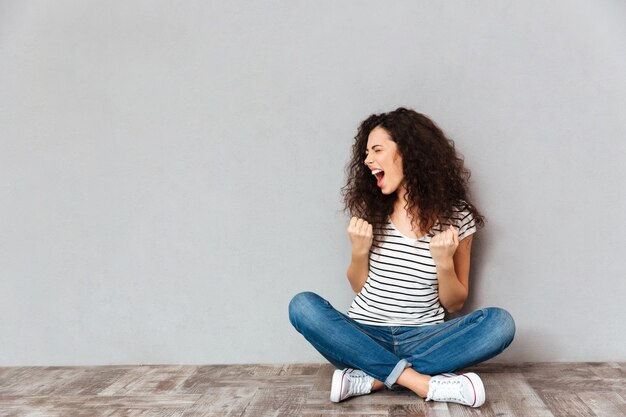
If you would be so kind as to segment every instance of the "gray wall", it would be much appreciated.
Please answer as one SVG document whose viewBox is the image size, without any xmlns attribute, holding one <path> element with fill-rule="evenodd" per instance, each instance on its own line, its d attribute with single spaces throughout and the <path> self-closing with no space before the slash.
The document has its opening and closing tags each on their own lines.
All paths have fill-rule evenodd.
<svg viewBox="0 0 626 417">
<path fill-rule="evenodd" d="M 287 321 L 287 305 L 292 295 L 305 289 L 317 292 L 345 311 L 353 296 L 344 275 L 350 252 L 339 190 L 357 124 L 368 115 L 406 105 L 430 115 L 454 139 L 472 171 L 474 197 L 490 221 L 475 240 L 469 309 L 493 304 L 509 309 L 517 320 L 517 339 L 499 361 L 626 361 L 624 223 L 621 218 L 626 208 L 626 117 L 625 3 L 618 1 L 353 1 L 179 2 L 157 1 L 15 1 L 0 1 L 0 318 L 0 365 L 163 363 L 218 363 L 323 361 Z"/>
</svg>

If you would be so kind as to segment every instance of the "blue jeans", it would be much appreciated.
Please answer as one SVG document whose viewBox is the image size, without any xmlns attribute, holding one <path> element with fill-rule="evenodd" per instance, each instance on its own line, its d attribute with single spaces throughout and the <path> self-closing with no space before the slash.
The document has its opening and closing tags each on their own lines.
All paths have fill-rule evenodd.
<svg viewBox="0 0 626 417">
<path fill-rule="evenodd" d="M 515 331 L 514 321 L 508 311 L 498 308 L 485 308 L 442 323 L 420 326 L 374 326 L 360 323 L 333 308 L 329 302 L 312 292 L 303 292 L 294 296 L 289 305 L 289 317 L 292 324 L 329 362 L 339 369 L 348 368 L 360 369 L 381 382 L 391 389 L 405 368 L 410 367 L 422 374 L 431 375 L 455 371 L 486 360 L 499 354 L 512 342 Z"/>
</svg>

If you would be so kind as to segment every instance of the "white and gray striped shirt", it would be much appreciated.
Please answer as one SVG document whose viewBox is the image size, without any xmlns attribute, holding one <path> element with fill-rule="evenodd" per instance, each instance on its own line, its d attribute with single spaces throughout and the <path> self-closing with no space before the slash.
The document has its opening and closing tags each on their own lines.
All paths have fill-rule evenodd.
<svg viewBox="0 0 626 417">
<path fill-rule="evenodd" d="M 430 233 L 417 239 L 406 237 L 389 221 L 383 228 L 385 235 L 375 234 L 369 258 L 369 270 L 368 277 L 361 291 L 357 294 L 348 311 L 348 316 L 361 323 L 382 326 L 418 326 L 443 322 L 444 310 L 439 301 L 438 290 L 438 283 L 435 264 L 431 256 L 429 246 L 432 235 L 450 226 L 447 224 L 437 223 Z M 462 211 L 454 209 L 452 215 L 452 223 L 459 231 L 459 241 L 477 231 L 473 215 L 467 210 Z"/>
</svg>

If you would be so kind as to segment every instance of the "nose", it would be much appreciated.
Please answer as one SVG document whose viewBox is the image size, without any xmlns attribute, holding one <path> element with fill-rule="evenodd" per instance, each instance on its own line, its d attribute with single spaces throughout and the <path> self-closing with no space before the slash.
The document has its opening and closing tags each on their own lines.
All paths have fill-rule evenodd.
<svg viewBox="0 0 626 417">
<path fill-rule="evenodd" d="M 369 160 L 370 156 L 368 153 L 365 158 L 364 163 L 366 166 L 370 166 L 368 165 L 372 163 L 372 162 L 373 161 Z"/>
</svg>

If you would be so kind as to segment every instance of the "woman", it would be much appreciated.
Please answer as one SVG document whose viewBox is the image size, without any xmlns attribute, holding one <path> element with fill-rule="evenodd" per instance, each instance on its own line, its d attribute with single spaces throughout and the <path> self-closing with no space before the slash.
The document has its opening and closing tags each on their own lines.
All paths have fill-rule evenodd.
<svg viewBox="0 0 626 417">
<path fill-rule="evenodd" d="M 499 308 L 486 308 L 444 322 L 444 313 L 459 311 L 467 300 L 472 236 L 484 222 L 483 217 L 470 201 L 468 191 L 469 172 L 456 152 L 454 145 L 429 118 L 412 110 L 399 108 L 393 112 L 371 115 L 360 126 L 354 142 L 352 159 L 348 167 L 348 180 L 343 192 L 346 208 L 353 216 L 347 229 L 352 246 L 352 258 L 346 275 L 356 296 L 346 315 L 336 310 L 320 296 L 309 292 L 297 294 L 289 305 L 290 322 L 337 369 L 333 375 L 330 399 L 335 402 L 399 384 L 428 400 L 454 402 L 474 407 L 480 407 L 485 401 L 485 390 L 480 377 L 474 373 L 457 375 L 449 373 L 497 356 L 512 342 L 515 330 L 514 321 L 509 313 Z"/>
</svg>

